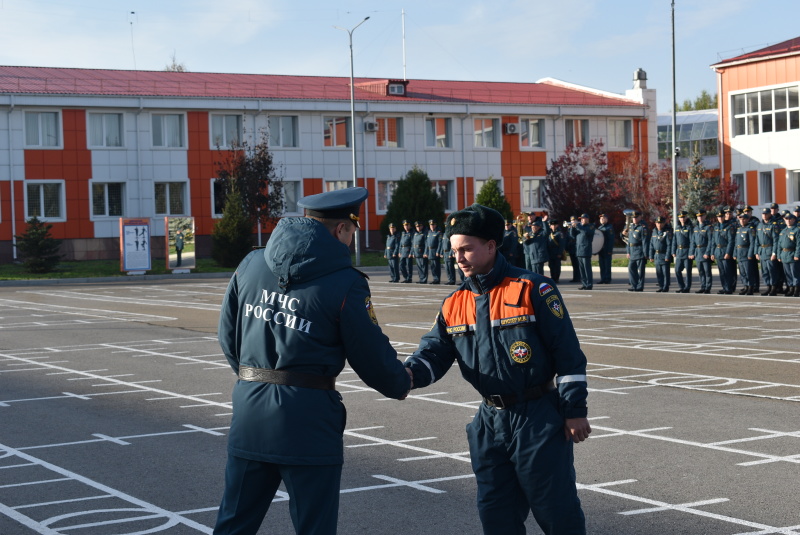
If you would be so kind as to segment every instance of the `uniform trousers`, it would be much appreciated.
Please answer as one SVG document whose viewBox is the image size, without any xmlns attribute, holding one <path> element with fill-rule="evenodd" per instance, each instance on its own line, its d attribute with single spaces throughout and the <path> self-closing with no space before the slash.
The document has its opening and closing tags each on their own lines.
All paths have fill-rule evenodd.
<svg viewBox="0 0 800 535">
<path fill-rule="evenodd" d="M 611 269 L 612 265 L 612 253 L 604 253 L 602 252 L 598 254 L 598 260 L 600 272 L 600 283 L 606 284 L 611 283 L 612 271 Z"/>
<path fill-rule="evenodd" d="M 428 259 L 429 263 L 430 271 L 432 278 L 432 283 L 440 283 L 441 275 L 441 258 L 434 255 Z"/>
<path fill-rule="evenodd" d="M 533 272 L 533 265 L 532 256 L 528 254 L 524 255 L 525 262 L 525 266 L 524 266 L 527 271 L 529 271 Z"/>
<path fill-rule="evenodd" d="M 446 273 L 448 278 L 447 283 L 450 284 L 455 284 L 456 267 L 455 266 L 454 258 L 450 257 L 445 257 L 444 260 Z"/>
<path fill-rule="evenodd" d="M 697 259 L 697 264 L 698 274 L 700 281 L 700 288 L 703 290 L 710 290 L 712 286 L 712 280 L 711 259 L 699 256 Z"/>
<path fill-rule="evenodd" d="M 537 274 L 544 275 L 544 262 L 535 262 L 531 261 L 531 267 L 530 271 Z"/>
<path fill-rule="evenodd" d="M 420 283 L 427 283 L 428 275 L 428 259 L 421 256 L 416 257 L 416 262 L 418 273 Z"/>
<path fill-rule="evenodd" d="M 467 429 L 471 461 L 478 488 L 477 503 L 484 535 L 524 535 L 526 531 L 524 523 L 530 511 L 545 534 L 585 534 L 585 519 L 576 490 L 576 477 L 573 465 L 573 442 L 565 440 L 563 419 L 559 413 L 557 391 L 553 391 L 538 400 L 519 403 L 503 410 L 498 410 L 483 404 Z"/>
<path fill-rule="evenodd" d="M 777 278 L 775 273 L 779 266 L 775 266 L 778 262 L 771 260 L 771 254 L 760 254 L 761 277 L 765 285 L 770 286 L 776 285 Z"/>
<path fill-rule="evenodd" d="M 388 259 L 388 264 L 390 275 L 390 281 L 395 282 L 399 282 L 399 259 L 396 257 L 392 257 Z"/>
<path fill-rule="evenodd" d="M 591 260 L 591 256 L 578 256 L 578 262 L 580 274 L 580 279 L 583 287 L 588 288 L 593 288 L 593 276 Z"/>
<path fill-rule="evenodd" d="M 570 282 L 580 282 L 580 269 L 578 263 L 578 258 L 576 254 L 569 253 L 570 260 L 573 272 L 572 278 Z"/>
<path fill-rule="evenodd" d="M 662 290 L 667 291 L 669 290 L 671 273 L 670 275 L 670 263 L 663 262 L 665 263 L 656 263 L 655 266 L 658 287 Z"/>
<path fill-rule="evenodd" d="M 758 285 L 758 275 L 757 271 L 753 269 L 754 265 L 750 259 L 745 257 L 737 260 L 742 283 L 745 287 L 754 288 Z"/>
<path fill-rule="evenodd" d="M 794 261 L 790 262 L 782 262 L 783 267 L 783 271 L 785 279 L 787 285 L 791 287 L 795 287 L 800 286 L 800 263 Z"/>
<path fill-rule="evenodd" d="M 687 257 L 685 258 L 676 258 L 674 271 L 679 289 L 684 290 L 688 290 L 691 288 L 692 280 L 692 271 L 693 261 Z M 684 281 L 684 270 L 686 273 L 685 283 Z"/>
<path fill-rule="evenodd" d="M 400 258 L 400 268 L 403 281 L 411 282 L 413 273 L 413 258 L 407 256 Z"/>
<path fill-rule="evenodd" d="M 730 292 L 734 291 L 736 278 L 735 264 L 733 259 L 725 259 L 722 254 L 714 257 L 717 264 L 721 286 L 723 291 Z"/>
<path fill-rule="evenodd" d="M 643 267 L 646 263 L 646 259 L 642 258 L 637 260 L 629 259 L 629 264 L 628 268 L 629 276 L 629 283 L 631 288 L 635 290 L 643 290 L 644 284 L 644 278 L 642 273 Z"/>
<path fill-rule="evenodd" d="M 281 482 L 285 484 L 289 498 L 290 516 L 296 532 L 305 535 L 326 535 L 335 534 L 337 529 L 339 498 L 342 465 L 282 465 L 251 460 L 229 455 L 225 475 L 225 488 L 213 535 L 251 535 L 257 533 Z"/>
<path fill-rule="evenodd" d="M 552 259 L 548 261 L 548 265 L 550 273 L 550 277 L 554 282 L 558 283 L 560 278 L 561 270 L 561 259 Z"/>
</svg>

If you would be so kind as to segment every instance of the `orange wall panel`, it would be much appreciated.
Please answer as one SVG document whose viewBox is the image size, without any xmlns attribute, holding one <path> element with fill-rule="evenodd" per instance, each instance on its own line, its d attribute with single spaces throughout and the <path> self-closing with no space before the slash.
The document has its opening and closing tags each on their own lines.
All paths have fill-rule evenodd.
<svg viewBox="0 0 800 535">
<path fill-rule="evenodd" d="M 787 202 L 787 180 L 786 182 L 787 170 L 784 168 L 774 169 L 773 175 L 774 183 L 774 191 L 775 197 L 774 202 L 780 203 L 782 204 Z"/>
<path fill-rule="evenodd" d="M 758 204 L 758 171 L 746 171 L 745 175 L 747 196 L 746 201 L 747 204 Z"/>
</svg>

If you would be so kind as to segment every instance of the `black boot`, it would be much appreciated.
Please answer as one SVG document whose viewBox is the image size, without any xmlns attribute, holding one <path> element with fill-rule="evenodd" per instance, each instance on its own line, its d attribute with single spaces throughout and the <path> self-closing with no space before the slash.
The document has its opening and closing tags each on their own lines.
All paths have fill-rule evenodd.
<svg viewBox="0 0 800 535">
<path fill-rule="evenodd" d="M 794 296 L 794 292 L 795 288 L 790 286 L 786 289 L 785 296 Z"/>
<path fill-rule="evenodd" d="M 774 286 L 770 286 L 770 291 L 769 296 L 777 296 L 778 291 L 779 287 L 776 285 L 772 285 Z"/>
<path fill-rule="evenodd" d="M 749 287 L 745 286 L 738 292 L 738 295 L 746 295 L 749 290 Z"/>
<path fill-rule="evenodd" d="M 798 287 L 795 287 L 794 296 L 796 297 L 800 297 L 800 286 L 796 286 Z"/>
<path fill-rule="evenodd" d="M 766 296 L 771 295 L 773 287 L 772 285 L 768 285 L 765 291 L 760 293 L 761 296 Z"/>
<path fill-rule="evenodd" d="M 745 287 L 746 291 L 745 295 L 754 295 L 754 288 L 752 287 Z"/>
</svg>

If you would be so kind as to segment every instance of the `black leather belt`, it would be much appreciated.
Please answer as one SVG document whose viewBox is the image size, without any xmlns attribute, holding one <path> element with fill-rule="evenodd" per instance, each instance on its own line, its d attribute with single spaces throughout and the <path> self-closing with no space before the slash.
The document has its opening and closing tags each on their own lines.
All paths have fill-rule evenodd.
<svg viewBox="0 0 800 535">
<path fill-rule="evenodd" d="M 551 382 L 545 384 L 536 386 L 526 389 L 522 396 L 518 396 L 513 394 L 507 395 L 492 395 L 483 398 L 485 403 L 489 406 L 500 410 L 505 409 L 519 402 L 535 400 L 540 398 L 549 392 L 555 389 L 555 385 Z"/>
<path fill-rule="evenodd" d="M 246 366 L 240 366 L 239 373 L 239 379 L 247 381 L 268 383 L 282 385 L 327 390 L 335 390 L 335 377 L 322 376 L 290 371 L 258 368 Z"/>
<path fill-rule="evenodd" d="M 677 246 L 677 249 L 687 249 L 690 247 L 682 246 Z"/>
<path fill-rule="evenodd" d="M 781 249 L 785 252 L 790 252 L 795 250 L 792 248 L 783 248 Z"/>
</svg>

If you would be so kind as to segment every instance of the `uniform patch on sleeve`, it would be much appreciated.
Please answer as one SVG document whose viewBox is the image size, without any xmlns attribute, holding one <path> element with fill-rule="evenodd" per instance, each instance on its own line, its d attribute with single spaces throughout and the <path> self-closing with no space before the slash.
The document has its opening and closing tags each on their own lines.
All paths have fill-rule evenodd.
<svg viewBox="0 0 800 535">
<path fill-rule="evenodd" d="M 552 295 L 546 300 L 546 304 L 549 310 L 559 319 L 563 319 L 564 315 L 563 305 L 557 295 Z"/>
<path fill-rule="evenodd" d="M 549 284 L 547 283 L 541 283 L 539 287 L 539 293 L 542 297 L 548 294 L 553 291 L 554 288 Z"/>
<path fill-rule="evenodd" d="M 365 308 L 372 322 L 376 325 L 378 325 L 378 321 L 375 313 L 373 304 L 371 302 L 371 297 L 369 296 L 365 298 Z"/>
<path fill-rule="evenodd" d="M 530 346 L 526 343 L 521 341 L 517 341 L 512 344 L 510 348 L 510 356 L 515 362 L 523 364 L 529 361 L 532 355 L 532 351 Z"/>
</svg>

